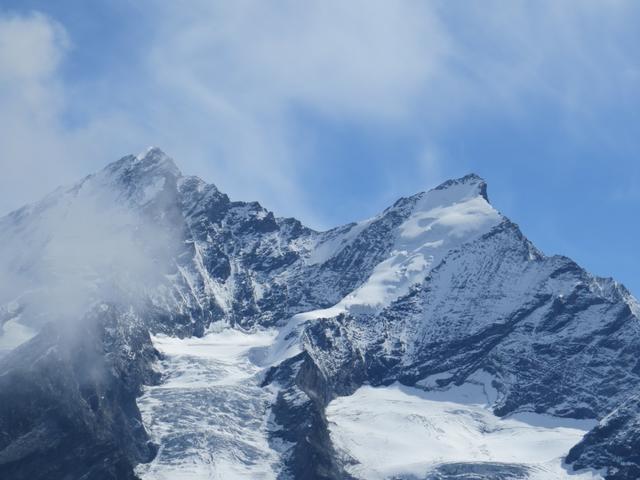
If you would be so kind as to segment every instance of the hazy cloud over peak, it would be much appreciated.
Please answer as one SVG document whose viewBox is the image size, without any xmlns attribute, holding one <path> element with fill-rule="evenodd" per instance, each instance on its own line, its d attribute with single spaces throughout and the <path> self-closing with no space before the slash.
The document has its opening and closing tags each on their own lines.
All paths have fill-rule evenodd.
<svg viewBox="0 0 640 480">
<path fill-rule="evenodd" d="M 56 22 L 37 12 L 24 15 L 7 15 L 0 18 L 0 77 L 5 82 L 19 80 L 30 82 L 41 80 L 51 75 L 56 69 L 69 45 L 69 40 L 63 27 Z"/>
</svg>

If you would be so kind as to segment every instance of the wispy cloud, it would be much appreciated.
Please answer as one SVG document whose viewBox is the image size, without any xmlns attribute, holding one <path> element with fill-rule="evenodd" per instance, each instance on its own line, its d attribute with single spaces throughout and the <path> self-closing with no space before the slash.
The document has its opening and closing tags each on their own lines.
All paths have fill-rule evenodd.
<svg viewBox="0 0 640 480">
<path fill-rule="evenodd" d="M 102 164 L 115 159 L 115 154 L 133 143 L 128 140 L 135 134 L 125 113 L 115 115 L 110 112 L 95 112 L 79 125 L 71 126 L 65 120 L 66 113 L 78 103 L 84 103 L 86 99 L 74 97 L 71 87 L 64 81 L 60 71 L 65 58 L 72 52 L 73 44 L 64 26 L 46 15 L 35 12 L 23 14 L 0 15 L 0 127 L 0 159 L 2 166 L 0 181 L 0 211 L 4 212 L 32 201 L 61 184 L 74 181 Z"/>
<path fill-rule="evenodd" d="M 136 55 L 123 57 L 127 68 L 103 69 L 99 88 L 85 85 L 78 97 L 73 80 L 59 72 L 66 55 L 73 56 L 73 35 L 53 19 L 37 13 L 0 17 L 0 72 L 3 106 L 0 116 L 0 154 L 9 171 L 0 182 L 3 193 L 0 209 L 15 207 L 38 191 L 148 144 L 157 144 L 172 154 L 188 173 L 200 174 L 237 198 L 258 199 L 274 210 L 320 224 L 311 212 L 319 192 L 306 190 L 304 178 L 323 168 L 322 158 L 309 153 L 298 128 L 308 111 L 326 121 L 370 132 L 371 138 L 401 132 L 415 144 L 415 158 L 398 159 L 408 172 L 402 182 L 421 174 L 424 186 L 465 169 L 465 160 L 447 154 L 440 139 L 462 125 L 491 121 L 497 116 L 518 122 L 536 113 L 541 104 L 551 105 L 553 115 L 561 119 L 569 135 L 599 136 L 614 143 L 599 113 L 615 108 L 628 109 L 630 98 L 638 99 L 639 61 L 634 51 L 635 23 L 640 16 L 638 4 L 626 1 L 512 2 L 441 2 L 327 1 L 270 3 L 247 0 L 232 2 L 191 1 L 187 9 L 181 3 L 144 0 L 132 12 L 149 33 L 135 49 Z M 70 125 L 65 119 L 69 112 L 82 111 L 81 122 Z M 40 181 L 27 174 L 32 171 L 47 171 Z M 33 185 L 23 194 L 25 179 Z"/>
<path fill-rule="evenodd" d="M 14 15 L 0 18 L 0 101 L 2 105 L 0 112 L 0 146 L 3 166 L 2 185 L 4 207 L 16 197 L 21 201 L 28 200 L 20 194 L 21 183 L 26 181 L 27 172 L 34 172 L 29 177 L 30 181 L 38 182 L 40 176 L 36 174 L 45 163 L 44 158 L 51 153 L 55 154 L 65 149 L 64 133 L 55 128 L 56 117 L 63 101 L 62 86 L 56 77 L 56 72 L 69 46 L 69 41 L 62 26 L 39 13 L 25 16 Z"/>
<path fill-rule="evenodd" d="M 251 1 L 229 2 L 199 2 L 187 10 L 173 4 L 156 3 L 158 38 L 150 50 L 149 70 L 162 94 L 182 100 L 165 106 L 162 116 L 167 122 L 188 115 L 197 134 L 176 138 L 171 150 L 191 150 L 190 157 L 200 159 L 200 168 L 214 170 L 212 176 L 233 194 L 245 197 L 258 196 L 279 212 L 300 215 L 312 221 L 309 205 L 314 201 L 301 180 L 310 160 L 301 157 L 303 139 L 296 137 L 297 112 L 304 109 L 341 122 L 356 122 L 360 124 L 404 122 L 412 116 L 413 103 L 448 47 L 434 14 L 414 3 L 363 2 L 282 2 L 277 5 Z"/>
</svg>

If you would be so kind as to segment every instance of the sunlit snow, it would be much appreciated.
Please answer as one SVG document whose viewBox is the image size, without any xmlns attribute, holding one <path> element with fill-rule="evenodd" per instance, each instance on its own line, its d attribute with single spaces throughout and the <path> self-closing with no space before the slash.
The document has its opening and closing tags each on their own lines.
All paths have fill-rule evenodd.
<svg viewBox="0 0 640 480">
<path fill-rule="evenodd" d="M 501 222 L 503 218 L 480 194 L 476 183 L 466 184 L 462 183 L 443 190 L 433 190 L 426 193 L 418 200 L 411 214 L 398 228 L 398 233 L 389 257 L 377 265 L 365 283 L 348 295 L 333 307 L 300 314 L 300 319 L 307 320 L 332 317 L 347 311 L 357 313 L 378 311 L 388 305 L 394 300 L 406 294 L 412 286 L 423 281 L 433 267 L 441 261 L 449 251 L 486 233 Z"/>
<path fill-rule="evenodd" d="M 427 392 L 398 384 L 378 388 L 363 386 L 350 396 L 337 398 L 328 405 L 327 412 L 332 440 L 340 452 L 352 461 L 347 470 L 356 477 L 369 480 L 415 476 L 419 479 L 442 464 L 473 463 L 520 465 L 527 469 L 528 478 L 536 480 L 595 480 L 603 478 L 594 472 L 571 472 L 563 468 L 563 458 L 594 424 L 590 421 L 573 420 L 529 413 L 524 413 L 505 418 L 496 417 L 488 407 L 493 394 L 481 382 L 455 387 L 443 392 Z"/>
</svg>

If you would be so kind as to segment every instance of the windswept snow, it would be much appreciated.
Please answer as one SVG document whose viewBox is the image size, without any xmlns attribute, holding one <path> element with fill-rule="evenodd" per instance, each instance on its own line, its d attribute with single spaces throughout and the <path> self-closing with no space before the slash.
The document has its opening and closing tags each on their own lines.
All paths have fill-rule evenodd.
<svg viewBox="0 0 640 480">
<path fill-rule="evenodd" d="M 270 344 L 275 336 L 271 331 L 247 333 L 227 328 L 199 338 L 180 339 L 163 336 L 153 337 L 155 347 L 165 355 L 162 368 L 165 379 L 161 385 L 149 387 L 138 401 L 144 423 L 154 442 L 160 445 L 158 455 L 151 463 L 138 466 L 137 473 L 143 480 L 154 480 L 271 479 L 277 478 L 280 456 L 270 445 L 268 440 L 269 408 L 273 400 L 271 392 L 259 386 L 260 369 L 250 361 L 252 349 Z"/>
<path fill-rule="evenodd" d="M 374 270 L 367 282 L 340 302 L 339 306 L 351 311 L 365 310 L 378 311 L 409 291 L 410 287 L 423 281 L 430 270 L 442 260 L 448 251 L 487 232 L 501 221 L 501 216 L 482 196 L 474 196 L 463 198 L 448 204 L 451 200 L 442 198 L 441 192 L 428 192 L 418 203 L 407 220 L 400 225 L 394 247 L 389 258 L 379 264 Z M 444 204 L 437 203 L 446 199 Z"/>
<path fill-rule="evenodd" d="M 388 258 L 377 265 L 365 283 L 344 298 L 333 307 L 300 314 L 299 320 L 310 320 L 320 318 L 329 318 L 348 311 L 355 313 L 375 313 L 407 293 L 412 286 L 422 282 L 433 268 L 452 250 L 485 234 L 502 221 L 503 217 L 480 194 L 478 185 L 460 184 L 441 190 L 433 190 L 421 195 L 409 216 L 399 227 L 393 248 Z"/>
<path fill-rule="evenodd" d="M 481 380 L 444 391 L 428 392 L 398 384 L 378 388 L 363 386 L 350 396 L 337 398 L 328 405 L 327 412 L 332 440 L 339 451 L 352 461 L 347 470 L 356 477 L 366 479 L 409 478 L 413 475 L 419 478 L 443 465 L 466 463 L 501 466 L 516 465 L 523 468 L 531 480 L 597 480 L 603 478 L 594 472 L 570 472 L 563 468 L 563 459 L 571 447 L 580 441 L 593 422 L 558 418 L 530 413 L 524 413 L 505 418 L 496 417 L 489 408 L 493 393 L 488 391 Z"/>
<path fill-rule="evenodd" d="M 348 245 L 353 242 L 364 229 L 372 223 L 373 219 L 370 219 L 351 224 L 331 231 L 321 236 L 319 240 L 312 248 L 307 261 L 310 264 L 321 264 L 325 262 L 336 255 Z"/>
</svg>

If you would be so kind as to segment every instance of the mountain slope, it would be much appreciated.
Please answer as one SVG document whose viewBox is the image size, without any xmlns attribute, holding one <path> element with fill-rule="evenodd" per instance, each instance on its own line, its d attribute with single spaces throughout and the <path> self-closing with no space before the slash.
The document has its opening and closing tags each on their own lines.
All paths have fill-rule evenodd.
<svg viewBox="0 0 640 480">
<path fill-rule="evenodd" d="M 135 470 L 141 478 L 164 478 L 190 466 L 191 478 L 347 478 L 369 469 L 364 459 L 345 452 L 335 425 L 349 423 L 336 399 L 398 384 L 417 392 L 454 392 L 479 383 L 496 394 L 476 409 L 463 398 L 458 408 L 486 418 L 484 430 L 506 415 L 546 414 L 553 431 L 570 419 L 601 421 L 568 455 L 576 468 L 605 469 L 607 478 L 630 478 L 638 463 L 628 445 L 635 445 L 640 343 L 639 310 L 636 300 L 617 282 L 591 276 L 568 258 L 541 254 L 488 200 L 486 183 L 474 174 L 446 182 L 433 190 L 401 199 L 373 218 L 320 233 L 294 219 L 278 218 L 255 202 L 238 202 L 196 177 L 184 177 L 169 157 L 155 147 L 140 155 L 124 157 L 103 170 L 0 219 L 0 326 L 0 379 L 21 387 L 3 390 L 5 408 L 0 410 L 0 471 L 8 478 L 124 478 L 156 454 L 147 433 L 160 448 L 155 460 Z M 424 464 L 420 472 L 396 465 L 392 478 L 535 478 L 535 468 L 570 470 L 561 460 L 568 452 L 564 447 L 543 468 L 499 460 L 493 467 L 455 456 Z M 60 442 L 92 447 L 59 456 Z M 31 390 L 41 402 L 25 404 L 21 399 Z M 440 406 L 428 402 L 415 407 L 419 413 Z M 70 405 L 52 414 L 43 404 Z M 106 372 L 86 379 L 86 371 Z M 55 375 L 45 367 L 59 364 Z M 41 432 L 39 424 L 56 426 Z M 73 455 L 83 460 L 70 464 Z"/>
</svg>

